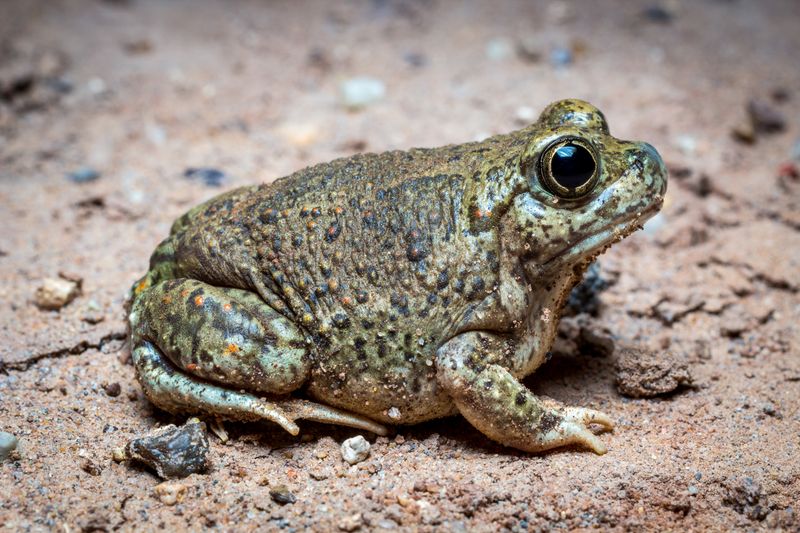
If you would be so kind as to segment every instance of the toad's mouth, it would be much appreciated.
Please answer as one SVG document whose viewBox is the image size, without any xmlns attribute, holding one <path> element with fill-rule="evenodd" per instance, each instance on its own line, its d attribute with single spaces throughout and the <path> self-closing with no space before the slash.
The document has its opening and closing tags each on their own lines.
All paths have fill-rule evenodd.
<svg viewBox="0 0 800 533">
<path fill-rule="evenodd" d="M 655 202 L 643 210 L 633 212 L 630 216 L 615 224 L 598 232 L 582 238 L 576 242 L 570 244 L 562 250 L 558 252 L 539 267 L 540 273 L 548 272 L 567 264 L 575 263 L 578 258 L 583 258 L 581 262 L 590 262 L 614 244 L 622 240 L 637 230 L 642 228 L 644 223 L 658 212 L 661 207 L 661 202 Z"/>
</svg>

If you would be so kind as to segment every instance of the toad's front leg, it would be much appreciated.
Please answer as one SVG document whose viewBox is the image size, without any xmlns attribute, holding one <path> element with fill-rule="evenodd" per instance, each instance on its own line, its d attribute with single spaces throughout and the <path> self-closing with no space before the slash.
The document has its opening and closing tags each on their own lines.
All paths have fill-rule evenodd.
<svg viewBox="0 0 800 533">
<path fill-rule="evenodd" d="M 437 378 L 442 387 L 447 390 L 462 415 L 474 426 L 489 437 L 505 445 L 531 452 L 536 452 L 571 444 L 582 444 L 598 454 L 606 453 L 606 449 L 601 440 L 587 427 L 591 424 L 597 424 L 609 430 L 614 425 L 608 416 L 595 410 L 562 406 L 558 402 L 538 398 L 515 378 L 502 364 L 503 343 L 501 338 L 493 334 L 473 331 L 456 336 L 441 347 L 437 354 Z"/>
</svg>

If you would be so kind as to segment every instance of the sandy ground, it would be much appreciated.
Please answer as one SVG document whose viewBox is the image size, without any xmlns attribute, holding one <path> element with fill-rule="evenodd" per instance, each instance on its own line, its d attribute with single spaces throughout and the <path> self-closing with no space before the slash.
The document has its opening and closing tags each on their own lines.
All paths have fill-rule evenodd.
<svg viewBox="0 0 800 533">
<path fill-rule="evenodd" d="M 373 1 L 369 2 L 41 1 L 0 4 L 0 413 L 0 429 L 19 437 L 19 451 L 0 466 L 0 529 L 61 531 L 187 529 L 505 531 L 604 528 L 623 530 L 800 530 L 800 182 L 795 174 L 800 150 L 800 4 L 794 1 L 534 2 Z M 468 141 L 517 128 L 551 101 L 569 96 L 588 99 L 606 112 L 615 136 L 647 140 L 659 149 L 673 172 L 664 211 L 645 228 L 601 257 L 601 274 L 609 283 L 595 317 L 585 314 L 565 321 L 558 355 L 525 383 L 537 391 L 571 404 L 601 408 L 619 423 L 614 432 L 602 435 L 610 450 L 604 457 L 574 449 L 534 456 L 496 446 L 458 417 L 399 430 L 395 437 L 373 438 L 370 458 L 352 467 L 343 461 L 338 446 L 355 431 L 304 423 L 302 438 L 293 438 L 266 424 L 230 424 L 228 444 L 211 435 L 212 472 L 183 479 L 187 496 L 177 505 L 164 504 L 153 490 L 160 480 L 144 468 L 111 460 L 111 450 L 163 423 L 184 421 L 156 412 L 143 397 L 128 360 L 122 308 L 126 289 L 145 270 L 149 254 L 181 212 L 225 188 L 273 180 L 303 166 L 352 153 Z M 628 399 L 615 388 L 617 354 L 601 356 L 575 338 L 580 326 L 642 348 L 663 367 L 675 364 L 693 376 L 693 384 L 652 399 Z M 338 90 L 343 80 L 366 75 L 385 84 L 385 96 L 359 111 L 347 111 Z M 33 303 L 44 278 L 81 279 L 81 295 L 58 311 L 43 311 Z M 746 130 L 747 104 L 755 98 L 786 122 L 781 132 L 757 132 L 754 144 L 733 138 L 733 129 Z M 190 166 L 224 170 L 222 189 L 183 177 Z M 284 506 L 270 499 L 269 490 L 284 484 L 297 500 Z M 66 175 L 88 167 L 101 175 L 83 184 Z"/>
</svg>

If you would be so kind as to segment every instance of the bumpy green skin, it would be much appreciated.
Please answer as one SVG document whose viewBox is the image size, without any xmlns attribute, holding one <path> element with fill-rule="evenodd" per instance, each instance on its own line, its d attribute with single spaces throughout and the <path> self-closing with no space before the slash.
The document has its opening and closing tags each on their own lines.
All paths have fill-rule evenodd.
<svg viewBox="0 0 800 533">
<path fill-rule="evenodd" d="M 584 101 L 564 100 L 548 107 L 537 122 L 519 131 L 480 142 L 436 148 L 358 155 L 307 168 L 271 184 L 238 189 L 215 198 L 181 216 L 152 256 L 149 272 L 134 286 L 130 316 L 131 338 L 137 374 L 151 401 L 172 412 L 195 411 L 232 419 L 271 419 L 296 434 L 295 418 L 329 421 L 384 432 L 376 422 L 407 424 L 460 413 L 485 434 L 504 444 L 532 452 L 578 442 L 602 454 L 604 445 L 587 427 L 592 423 L 611 428 L 610 418 L 594 410 L 567 407 L 536 397 L 518 382 L 546 360 L 566 297 L 594 256 L 641 225 L 660 208 L 666 187 L 667 173 L 659 155 L 647 143 L 625 142 L 611 137 L 601 112 Z M 578 136 L 595 146 L 602 172 L 591 194 L 576 200 L 560 199 L 543 187 L 536 163 L 549 143 L 565 135 Z M 316 402 L 292 399 L 299 394 Z"/>
</svg>

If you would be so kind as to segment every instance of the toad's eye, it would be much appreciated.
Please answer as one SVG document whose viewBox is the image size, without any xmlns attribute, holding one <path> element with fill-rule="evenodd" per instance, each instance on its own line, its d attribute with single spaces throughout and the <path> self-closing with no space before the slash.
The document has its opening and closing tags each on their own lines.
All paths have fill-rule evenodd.
<svg viewBox="0 0 800 533">
<path fill-rule="evenodd" d="M 565 198 L 576 198 L 589 193 L 594 186 L 599 175 L 597 159 L 593 149 L 589 143 L 577 138 L 563 138 L 551 144 L 543 153 L 539 165 L 539 175 L 545 187 L 555 195 Z"/>
</svg>

